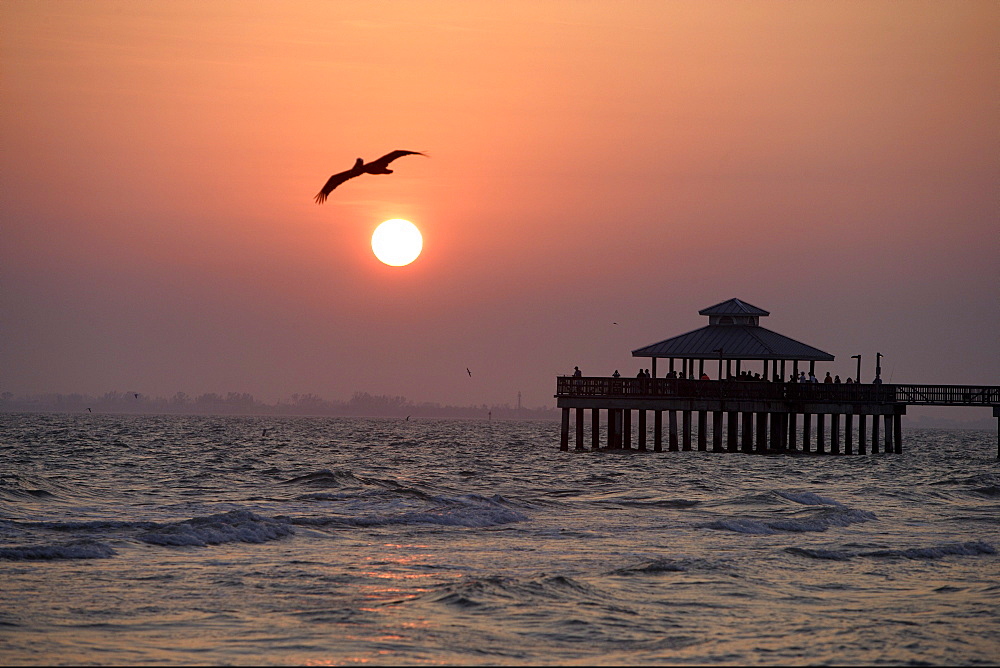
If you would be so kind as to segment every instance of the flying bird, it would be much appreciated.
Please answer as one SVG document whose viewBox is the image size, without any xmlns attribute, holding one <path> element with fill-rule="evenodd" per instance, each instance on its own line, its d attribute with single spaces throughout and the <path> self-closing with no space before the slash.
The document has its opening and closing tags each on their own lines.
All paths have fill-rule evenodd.
<svg viewBox="0 0 1000 668">
<path fill-rule="evenodd" d="M 425 155 L 424 153 L 405 150 L 396 150 L 366 164 L 362 158 L 357 158 L 354 165 L 351 169 L 332 175 L 318 194 L 314 198 L 317 204 L 322 204 L 336 187 L 350 179 L 365 174 L 377 175 L 394 173 L 388 167 L 389 163 L 401 157 L 408 155 Z"/>
<path fill-rule="evenodd" d="M 466 368 L 467 372 L 470 377 L 472 376 L 471 372 L 472 371 L 468 369 L 470 368 Z"/>
</svg>

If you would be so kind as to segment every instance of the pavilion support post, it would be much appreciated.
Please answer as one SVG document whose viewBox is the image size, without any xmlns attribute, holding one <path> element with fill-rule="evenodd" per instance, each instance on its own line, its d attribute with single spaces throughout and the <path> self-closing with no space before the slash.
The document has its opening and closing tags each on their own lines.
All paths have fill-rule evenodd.
<svg viewBox="0 0 1000 668">
<path fill-rule="evenodd" d="M 867 454 L 867 440 L 866 433 L 867 415 L 861 414 L 857 417 L 859 418 L 858 429 L 858 454 L 863 455 Z"/>
<path fill-rule="evenodd" d="M 798 447 L 797 443 L 798 439 L 797 413 L 791 412 L 788 417 L 788 440 L 786 448 L 790 451 L 797 451 Z"/>
<path fill-rule="evenodd" d="M 570 408 L 562 408 L 561 425 L 560 448 L 561 451 L 568 451 L 568 439 L 570 416 L 569 417 Z"/>
<path fill-rule="evenodd" d="M 607 436 L 606 445 L 607 449 L 613 449 L 615 446 L 615 435 L 616 413 L 615 409 L 607 409 Z"/>
<path fill-rule="evenodd" d="M 879 415 L 872 415 L 872 431 L 871 450 L 872 454 L 879 454 Z"/>
<path fill-rule="evenodd" d="M 817 414 L 816 434 L 817 438 L 816 447 L 816 451 L 821 454 L 825 454 L 826 450 L 825 435 L 825 419 L 826 415 L 822 413 Z"/>
<path fill-rule="evenodd" d="M 774 450 L 784 450 L 783 435 L 785 427 L 784 424 L 785 413 L 772 413 L 770 416 L 771 425 L 770 432 L 770 442 L 769 447 Z"/>
<path fill-rule="evenodd" d="M 848 413 L 845 417 L 845 454 L 849 455 L 853 454 L 853 431 L 854 427 L 853 423 L 854 414 Z"/>
<path fill-rule="evenodd" d="M 831 415 L 831 454 L 840 454 L 840 415 L 836 413 Z"/>
<path fill-rule="evenodd" d="M 625 449 L 631 449 L 631 438 L 632 434 L 631 423 L 632 412 L 631 409 L 623 409 L 622 412 L 623 421 L 622 426 L 622 447 Z"/>
<path fill-rule="evenodd" d="M 593 451 L 598 451 L 600 448 L 600 409 L 594 407 L 591 411 L 591 447 Z"/>
<path fill-rule="evenodd" d="M 685 451 L 691 451 L 692 447 L 692 411 L 688 410 L 684 410 L 682 413 L 682 449 Z"/>
<path fill-rule="evenodd" d="M 895 454 L 902 454 L 902 422 L 901 420 L 902 414 L 897 412 L 893 417 L 894 450 Z"/>
<path fill-rule="evenodd" d="M 813 414 L 805 413 L 803 416 L 803 425 L 802 448 L 802 452 L 809 453 L 811 450 L 811 442 L 812 436 L 811 431 L 812 423 L 811 419 Z"/>
<path fill-rule="evenodd" d="M 575 450 L 584 450 L 584 414 L 586 409 L 582 408 L 576 408 L 576 419 Z"/>
<path fill-rule="evenodd" d="M 654 452 L 662 452 L 662 410 L 654 410 Z"/>
<path fill-rule="evenodd" d="M 742 451 L 746 453 L 752 452 L 753 446 L 753 413 L 749 411 L 742 411 Z"/>
<path fill-rule="evenodd" d="M 756 415 L 756 450 L 759 452 L 765 452 L 768 448 L 767 438 L 768 422 L 768 414 L 765 412 L 758 412 Z"/>
<path fill-rule="evenodd" d="M 669 451 L 675 452 L 679 450 L 678 443 L 678 431 L 677 410 L 668 410 L 668 425 Z"/>
<path fill-rule="evenodd" d="M 707 411 L 701 409 L 698 413 L 698 451 L 707 451 Z"/>
<path fill-rule="evenodd" d="M 893 416 L 890 414 L 884 414 L 884 446 L 883 451 L 888 454 L 893 453 L 894 449 L 892 441 L 893 439 Z"/>
<path fill-rule="evenodd" d="M 724 415 L 722 411 L 713 411 L 712 416 L 713 420 L 712 441 L 712 452 L 723 452 L 722 442 L 723 444 L 723 419 Z M 998 458 L 1000 458 L 1000 445 L 998 445 Z"/>
<path fill-rule="evenodd" d="M 647 451 L 646 441 L 647 442 L 647 410 L 638 410 L 638 451 Z"/>
<path fill-rule="evenodd" d="M 738 412 L 734 411 L 729 411 L 727 415 L 727 450 L 730 452 L 738 452 Z"/>
</svg>

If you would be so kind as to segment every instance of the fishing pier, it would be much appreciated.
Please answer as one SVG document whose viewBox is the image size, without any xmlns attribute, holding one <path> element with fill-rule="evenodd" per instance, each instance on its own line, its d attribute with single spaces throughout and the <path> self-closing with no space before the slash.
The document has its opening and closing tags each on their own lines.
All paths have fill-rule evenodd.
<svg viewBox="0 0 1000 668">
<path fill-rule="evenodd" d="M 571 411 L 575 409 L 575 450 L 585 450 L 586 412 L 590 411 L 590 449 L 633 449 L 633 417 L 636 413 L 635 450 L 660 452 L 665 450 L 761 453 L 873 454 L 902 452 L 902 418 L 908 406 L 989 406 L 998 420 L 998 458 L 1000 454 L 1000 386 L 883 384 L 877 360 L 875 383 L 799 382 L 814 375 L 816 362 L 834 361 L 834 356 L 759 326 L 759 319 L 770 313 L 734 298 L 698 312 L 710 318 L 706 327 L 632 351 L 633 357 L 650 358 L 650 375 L 635 378 L 568 376 L 558 377 L 555 396 L 562 415 L 560 450 L 570 450 Z M 663 377 L 657 377 L 657 360 L 667 360 L 668 368 Z M 751 373 L 747 362 L 759 362 L 763 371 Z M 649 413 L 653 415 L 650 439 Z"/>
</svg>

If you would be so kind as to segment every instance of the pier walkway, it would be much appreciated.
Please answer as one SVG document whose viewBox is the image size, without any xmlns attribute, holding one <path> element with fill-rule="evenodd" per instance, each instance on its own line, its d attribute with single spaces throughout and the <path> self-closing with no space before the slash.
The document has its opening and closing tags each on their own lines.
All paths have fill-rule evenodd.
<svg viewBox="0 0 1000 668">
<path fill-rule="evenodd" d="M 689 380 L 669 378 L 557 377 L 556 400 L 562 411 L 561 450 L 569 450 L 570 409 L 576 409 L 576 449 L 584 449 L 584 411 L 591 410 L 591 448 L 600 449 L 600 412 L 606 413 L 606 448 L 632 448 L 632 411 L 638 411 L 637 450 L 646 450 L 647 410 L 653 413 L 653 451 L 663 450 L 662 416 L 667 413 L 667 446 L 669 450 L 692 450 L 696 437 L 698 450 L 707 450 L 710 432 L 714 451 L 851 453 L 866 454 L 869 441 L 866 433 L 870 422 L 870 446 L 873 453 L 880 452 L 879 415 L 884 423 L 884 452 L 902 452 L 901 417 L 909 406 L 990 406 L 998 420 L 998 454 L 1000 458 L 1000 386 L 792 383 L 743 380 Z M 827 443 L 827 417 L 831 426 Z M 692 432 L 695 417 L 698 429 Z M 707 426 L 711 414 L 711 433 Z"/>
</svg>

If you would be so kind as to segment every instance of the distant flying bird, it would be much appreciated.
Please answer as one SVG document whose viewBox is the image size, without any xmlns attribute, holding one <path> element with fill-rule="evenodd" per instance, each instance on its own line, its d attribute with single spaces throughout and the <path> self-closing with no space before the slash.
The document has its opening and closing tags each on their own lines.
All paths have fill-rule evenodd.
<svg viewBox="0 0 1000 668">
<path fill-rule="evenodd" d="M 425 155 L 424 153 L 405 150 L 396 150 L 366 164 L 362 158 L 357 158 L 354 165 L 351 169 L 332 175 L 318 194 L 314 198 L 317 204 L 322 204 L 336 187 L 350 179 L 365 174 L 377 175 L 394 173 L 388 167 L 389 163 L 398 158 L 408 155 Z"/>
<path fill-rule="evenodd" d="M 88 412 L 92 412 L 92 409 L 89 407 L 87 408 Z"/>
<path fill-rule="evenodd" d="M 470 377 L 472 376 L 471 372 L 468 367 L 467 370 L 466 368 L 467 372 Z"/>
</svg>

